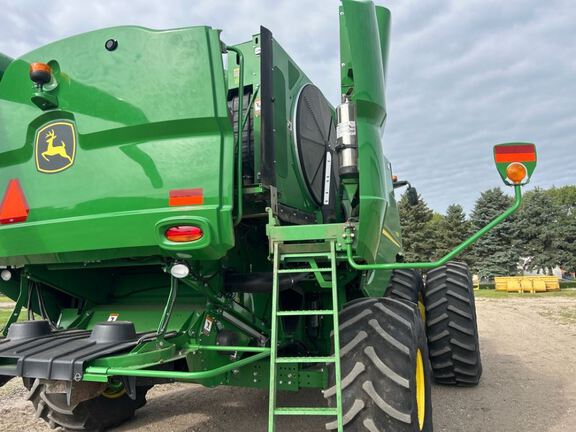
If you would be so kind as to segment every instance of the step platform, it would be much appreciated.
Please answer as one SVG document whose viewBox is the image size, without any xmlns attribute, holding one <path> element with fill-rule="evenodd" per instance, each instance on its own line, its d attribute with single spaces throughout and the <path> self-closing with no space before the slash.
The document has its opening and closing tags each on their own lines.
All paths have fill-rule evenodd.
<svg viewBox="0 0 576 432">
<path fill-rule="evenodd" d="M 95 359 L 129 350 L 137 345 L 140 335 L 136 334 L 133 323 L 125 321 L 107 322 L 96 324 L 92 331 L 79 330 L 57 331 L 51 331 L 49 323 L 44 320 L 16 322 L 12 324 L 5 339 L 0 339 L 0 382 L 7 376 L 69 381 L 82 379 L 85 363 Z"/>
</svg>

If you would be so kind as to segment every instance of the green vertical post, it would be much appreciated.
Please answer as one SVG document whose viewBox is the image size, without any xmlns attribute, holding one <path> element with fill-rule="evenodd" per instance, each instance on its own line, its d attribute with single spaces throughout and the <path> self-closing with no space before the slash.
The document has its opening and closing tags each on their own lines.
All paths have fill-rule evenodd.
<svg viewBox="0 0 576 432">
<path fill-rule="evenodd" d="M 170 290 L 160 322 L 158 326 L 157 335 L 158 338 L 164 338 L 167 329 L 171 318 L 178 291 L 178 278 L 171 276 Z"/>
<path fill-rule="evenodd" d="M 268 432 L 275 432 L 276 390 L 276 365 L 277 351 L 278 335 L 277 320 L 278 298 L 278 293 L 279 289 L 278 284 L 278 273 L 280 260 L 278 243 L 274 241 L 273 248 L 273 275 L 272 298 L 271 336 L 270 355 L 270 375 L 269 398 L 269 413 Z"/>
<path fill-rule="evenodd" d="M 239 68 L 238 99 L 238 117 L 237 154 L 237 213 L 234 222 L 235 226 L 239 224 L 242 218 L 243 212 L 243 174 L 242 169 L 243 160 L 242 149 L 244 124 L 243 117 L 244 82 L 244 56 L 241 50 L 236 47 L 228 46 L 226 49 L 233 52 L 238 56 Z"/>
<path fill-rule="evenodd" d="M 331 268 L 332 290 L 332 303 L 334 336 L 334 367 L 336 391 L 337 422 L 338 426 L 338 432 L 343 432 L 342 394 L 341 393 L 341 375 L 340 352 L 339 321 L 337 280 L 336 257 L 335 241 L 330 241 L 331 255 Z"/>
</svg>

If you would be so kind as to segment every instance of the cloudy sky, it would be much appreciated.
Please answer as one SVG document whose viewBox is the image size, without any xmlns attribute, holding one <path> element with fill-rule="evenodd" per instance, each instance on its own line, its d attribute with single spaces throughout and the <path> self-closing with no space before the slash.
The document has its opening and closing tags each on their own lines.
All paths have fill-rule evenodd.
<svg viewBox="0 0 576 432">
<path fill-rule="evenodd" d="M 536 142 L 539 152 L 539 165 L 529 187 L 576 184 L 576 165 L 573 158 L 576 146 L 576 10 L 574 0 L 425 0 L 375 0 L 391 9 L 393 22 L 387 90 L 388 117 L 384 140 L 385 151 L 399 177 L 411 181 L 431 207 L 442 213 L 451 202 L 461 203 L 469 211 L 480 191 L 502 184 L 492 163 L 492 144 L 515 141 Z M 0 52 L 16 57 L 46 43 L 71 35 L 99 28 L 127 24 L 158 28 L 169 28 L 204 24 L 223 29 L 223 39 L 230 44 L 246 41 L 262 24 L 271 29 L 275 37 L 333 103 L 338 100 L 338 0 L 195 0 L 129 1 L 99 0 L 88 2 L 57 0 L 46 1 L 3 0 L 0 18 Z"/>
</svg>

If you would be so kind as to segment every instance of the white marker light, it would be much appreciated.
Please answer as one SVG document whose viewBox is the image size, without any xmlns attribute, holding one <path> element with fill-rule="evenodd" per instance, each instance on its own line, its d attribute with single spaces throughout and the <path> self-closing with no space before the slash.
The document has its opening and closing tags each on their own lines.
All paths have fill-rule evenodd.
<svg viewBox="0 0 576 432">
<path fill-rule="evenodd" d="M 170 270 L 170 274 L 174 277 L 179 279 L 187 277 L 189 275 L 190 271 L 189 267 L 184 264 L 176 264 L 172 266 Z"/>
<path fill-rule="evenodd" d="M 7 281 L 11 280 L 12 276 L 11 272 L 8 270 L 4 270 L 0 273 L 0 277 L 3 281 Z"/>
</svg>

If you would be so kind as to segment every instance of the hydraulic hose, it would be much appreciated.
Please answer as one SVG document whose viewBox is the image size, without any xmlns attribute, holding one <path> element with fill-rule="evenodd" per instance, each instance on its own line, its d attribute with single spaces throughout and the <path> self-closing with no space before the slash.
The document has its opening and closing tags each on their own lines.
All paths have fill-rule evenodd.
<svg viewBox="0 0 576 432">
<path fill-rule="evenodd" d="M 170 291 L 168 297 L 159 326 L 157 332 L 157 337 L 165 337 L 166 331 L 171 318 L 178 290 L 178 279 L 174 277 L 171 277 L 171 282 Z"/>
</svg>

